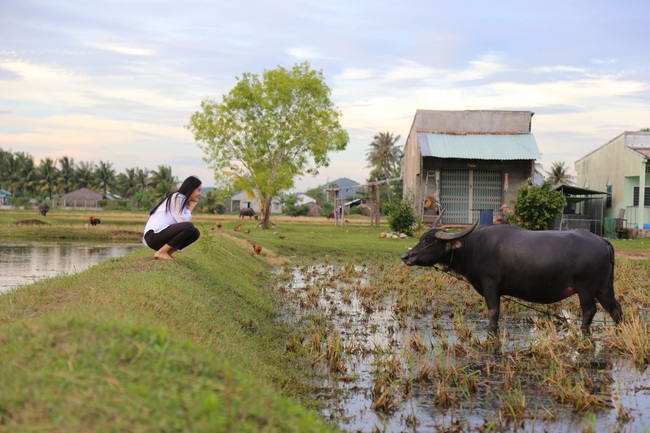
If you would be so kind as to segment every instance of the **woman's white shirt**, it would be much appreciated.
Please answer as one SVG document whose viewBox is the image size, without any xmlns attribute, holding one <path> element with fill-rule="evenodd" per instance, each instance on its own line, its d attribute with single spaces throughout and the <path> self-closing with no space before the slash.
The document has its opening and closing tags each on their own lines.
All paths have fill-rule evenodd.
<svg viewBox="0 0 650 433">
<path fill-rule="evenodd" d="M 160 204 L 154 213 L 148 219 L 144 232 L 145 234 L 152 229 L 156 234 L 173 224 L 183 222 L 190 222 L 192 215 L 190 210 L 182 205 L 185 196 L 180 193 L 175 193 L 169 200 L 171 200 L 169 213 L 167 210 L 167 200 L 166 200 Z M 143 242 L 146 246 L 146 243 L 143 236 Z"/>
</svg>

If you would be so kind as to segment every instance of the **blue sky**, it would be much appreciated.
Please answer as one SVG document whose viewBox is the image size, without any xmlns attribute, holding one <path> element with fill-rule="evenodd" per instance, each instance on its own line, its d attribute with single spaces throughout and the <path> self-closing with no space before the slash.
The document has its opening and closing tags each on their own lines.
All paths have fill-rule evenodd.
<svg viewBox="0 0 650 433">
<path fill-rule="evenodd" d="M 0 147 L 5 150 L 29 152 L 36 158 L 71 156 L 76 161 L 110 161 L 119 173 L 132 166 L 152 169 L 168 164 L 180 180 L 193 173 L 201 177 L 205 185 L 212 185 L 213 174 L 202 159 L 203 154 L 185 126 L 204 98 L 221 98 L 244 72 L 262 74 L 264 70 L 309 61 L 313 68 L 322 70 L 351 139 L 346 151 L 332 154 L 330 167 L 321 169 L 320 175 L 297 180 L 297 192 L 343 176 L 362 182 L 368 176 L 366 153 L 374 135 L 383 130 L 400 136 L 403 145 L 417 109 L 458 110 L 496 109 L 534 111 L 532 126 L 546 170 L 555 161 L 563 161 L 572 168 L 574 161 L 622 133 L 650 127 L 650 58 L 648 54 L 650 3 L 644 0 L 600 1 L 447 1 L 317 0 L 313 1 L 129 0 L 0 0 Z"/>
</svg>

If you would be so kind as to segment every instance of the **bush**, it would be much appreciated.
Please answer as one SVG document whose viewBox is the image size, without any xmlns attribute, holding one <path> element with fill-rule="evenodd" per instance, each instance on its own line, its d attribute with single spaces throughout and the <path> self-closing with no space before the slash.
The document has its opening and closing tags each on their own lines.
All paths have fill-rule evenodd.
<svg viewBox="0 0 650 433">
<path fill-rule="evenodd" d="M 408 200 L 404 199 L 396 202 L 388 206 L 388 214 L 387 216 L 389 225 L 393 231 L 404 233 L 409 236 L 413 236 L 413 232 L 416 221 L 413 210 L 412 203 Z"/>
<path fill-rule="evenodd" d="M 334 210 L 334 205 L 331 203 L 327 202 L 323 204 L 323 205 L 321 213 L 321 216 L 326 217 L 330 215 Z"/>
<path fill-rule="evenodd" d="M 514 217 L 511 222 L 524 228 L 531 230 L 545 230 L 552 229 L 556 219 L 561 213 L 567 203 L 565 197 L 558 191 L 552 191 L 552 183 L 546 182 L 540 186 L 534 185 L 523 185 L 518 189 L 517 198 L 513 201 L 514 209 Z"/>
<path fill-rule="evenodd" d="M 361 207 L 362 206 L 354 206 L 350 208 L 349 214 L 352 215 L 363 215 L 363 211 Z"/>
</svg>

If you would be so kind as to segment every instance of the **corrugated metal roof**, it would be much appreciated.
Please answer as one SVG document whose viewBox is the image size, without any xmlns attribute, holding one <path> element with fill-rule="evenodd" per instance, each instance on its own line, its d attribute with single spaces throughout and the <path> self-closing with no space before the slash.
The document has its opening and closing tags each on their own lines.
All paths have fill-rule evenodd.
<svg viewBox="0 0 650 433">
<path fill-rule="evenodd" d="M 445 134 L 425 132 L 417 132 L 418 139 L 422 156 L 445 158 L 476 159 L 487 160 L 533 160 L 542 158 L 534 137 L 531 133 L 525 134 Z"/>
</svg>

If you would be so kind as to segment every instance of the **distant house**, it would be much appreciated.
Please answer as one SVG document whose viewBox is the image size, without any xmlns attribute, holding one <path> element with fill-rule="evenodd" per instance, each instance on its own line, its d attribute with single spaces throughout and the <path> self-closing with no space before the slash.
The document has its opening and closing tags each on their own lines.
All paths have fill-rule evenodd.
<svg viewBox="0 0 650 433">
<path fill-rule="evenodd" d="M 518 188 L 524 183 L 532 183 L 535 175 L 535 161 L 541 157 L 531 129 L 533 113 L 529 111 L 494 111 L 484 110 L 455 111 L 417 110 L 405 144 L 402 163 L 403 195 L 412 199 L 415 215 L 422 216 L 425 223 L 433 222 L 439 208 L 444 208 L 443 223 L 469 224 L 478 218 L 483 210 L 500 213 L 503 206 L 510 206 L 510 201 L 516 198 Z"/>
<path fill-rule="evenodd" d="M 607 192 L 607 196 L 604 217 L 623 219 L 627 228 L 650 228 L 650 165 L 648 161 L 650 157 L 650 132 L 638 131 L 636 132 L 624 132 L 575 162 L 578 186 Z"/>
<path fill-rule="evenodd" d="M 230 203 L 229 210 L 232 212 L 238 212 L 242 209 L 247 208 L 252 208 L 258 214 L 262 207 L 260 202 L 257 198 L 250 196 L 246 191 L 241 191 L 234 194 L 230 199 Z M 272 200 L 270 210 L 271 214 L 277 214 L 282 212 L 282 202 L 276 198 Z"/>
<path fill-rule="evenodd" d="M 102 194 L 84 187 L 61 196 L 58 202 L 62 207 L 83 208 L 98 208 L 98 202 L 103 199 Z"/>
<path fill-rule="evenodd" d="M 302 193 L 298 193 L 297 195 L 296 193 L 297 199 L 296 204 L 297 206 L 306 205 L 310 203 L 316 203 L 316 199 L 307 195 Z"/>
<path fill-rule="evenodd" d="M 12 194 L 8 191 L 4 189 L 0 189 L 0 206 L 4 206 L 8 204 L 8 198 L 12 196 Z"/>
</svg>

